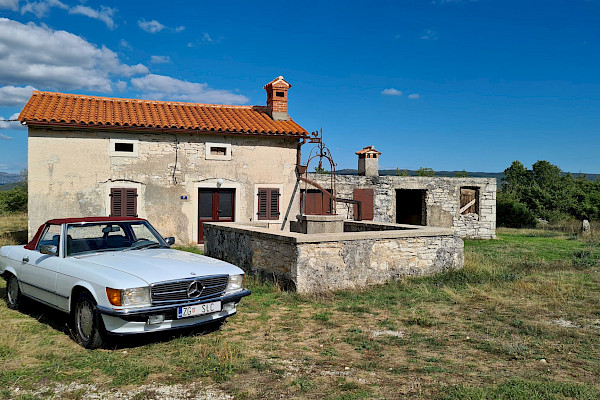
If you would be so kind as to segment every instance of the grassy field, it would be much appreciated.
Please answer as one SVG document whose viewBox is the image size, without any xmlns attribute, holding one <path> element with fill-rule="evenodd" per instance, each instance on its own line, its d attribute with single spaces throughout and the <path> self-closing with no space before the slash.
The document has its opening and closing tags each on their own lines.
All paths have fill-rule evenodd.
<svg viewBox="0 0 600 400">
<path fill-rule="evenodd" d="M 600 249 L 597 235 L 585 238 L 555 230 L 498 230 L 498 241 L 465 241 L 465 269 L 425 278 L 407 279 L 362 291 L 347 291 L 323 296 L 307 297 L 280 291 L 275 286 L 250 279 L 248 285 L 254 294 L 244 299 L 237 313 L 217 333 L 182 332 L 176 337 L 157 335 L 117 342 L 114 349 L 87 351 L 75 344 L 69 336 L 65 316 L 45 308 L 31 306 L 25 313 L 8 310 L 0 301 L 0 398 L 45 398 L 74 381 L 81 385 L 62 392 L 62 398 L 84 398 L 92 386 L 102 390 L 120 390 L 136 399 L 161 398 L 155 385 L 184 385 L 200 393 L 208 387 L 239 399 L 282 398 L 346 400 L 411 398 L 440 399 L 600 399 Z M 6 292 L 2 281 L 0 295 Z"/>
</svg>

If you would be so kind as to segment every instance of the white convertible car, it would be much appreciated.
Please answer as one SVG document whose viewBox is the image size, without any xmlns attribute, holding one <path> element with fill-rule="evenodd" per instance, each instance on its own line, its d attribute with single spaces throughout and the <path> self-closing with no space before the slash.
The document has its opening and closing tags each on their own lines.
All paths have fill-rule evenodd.
<svg viewBox="0 0 600 400">
<path fill-rule="evenodd" d="M 241 269 L 231 264 L 204 256 L 171 249 L 174 238 L 165 239 L 145 220 L 137 218 L 113 217 L 94 217 L 50 220 L 40 227 L 32 241 L 24 246 L 5 246 L 0 249 L 0 273 L 7 282 L 6 295 L 8 308 L 17 309 L 25 296 L 70 314 L 75 337 L 85 348 L 96 348 L 103 345 L 107 334 L 120 335 L 159 331 L 212 323 L 217 324 L 236 313 L 236 307 L 242 297 L 249 295 L 250 291 L 244 288 L 244 274 Z"/>
</svg>

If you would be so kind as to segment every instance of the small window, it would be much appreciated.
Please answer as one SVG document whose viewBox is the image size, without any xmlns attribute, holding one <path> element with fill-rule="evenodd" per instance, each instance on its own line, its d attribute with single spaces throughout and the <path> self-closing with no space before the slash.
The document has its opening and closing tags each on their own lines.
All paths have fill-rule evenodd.
<svg viewBox="0 0 600 400">
<path fill-rule="evenodd" d="M 211 147 L 210 150 L 211 155 L 220 156 L 226 156 L 227 152 L 227 151 L 226 147 Z"/>
<path fill-rule="evenodd" d="M 278 91 L 277 93 L 276 91 L 276 96 L 279 97 L 285 97 L 285 93 L 280 91 Z"/>
<path fill-rule="evenodd" d="M 132 153 L 134 150 L 134 144 L 132 143 L 116 142 L 115 145 L 115 152 L 127 152 Z"/>
<path fill-rule="evenodd" d="M 137 189 L 133 188 L 111 188 L 110 198 L 111 196 L 111 216 L 118 217 L 137 217 Z"/>
<path fill-rule="evenodd" d="M 231 144 L 225 143 L 205 143 L 206 148 L 205 159 L 208 160 L 216 160 L 227 161 L 232 159 L 232 153 Z"/>
<path fill-rule="evenodd" d="M 279 189 L 275 188 L 258 188 L 258 220 L 278 220 L 280 215 L 279 208 L 279 202 L 280 194 Z"/>
<path fill-rule="evenodd" d="M 479 188 L 469 187 L 460 187 L 460 215 L 474 214 L 478 214 L 479 202 Z"/>
</svg>

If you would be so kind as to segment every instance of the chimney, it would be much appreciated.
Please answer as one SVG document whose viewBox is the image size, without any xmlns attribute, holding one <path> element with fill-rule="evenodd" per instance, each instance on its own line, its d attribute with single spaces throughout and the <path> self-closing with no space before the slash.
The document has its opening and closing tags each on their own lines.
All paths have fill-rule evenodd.
<svg viewBox="0 0 600 400">
<path fill-rule="evenodd" d="M 267 111 L 274 121 L 284 121 L 291 120 L 287 112 L 287 105 L 288 99 L 287 94 L 288 90 L 291 86 L 281 75 L 274 80 L 265 85 L 264 88 L 267 93 Z"/>
<path fill-rule="evenodd" d="M 363 176 L 379 176 L 378 167 L 378 158 L 381 153 L 375 150 L 374 146 L 368 146 L 355 153 L 358 155 L 358 175 Z"/>
</svg>

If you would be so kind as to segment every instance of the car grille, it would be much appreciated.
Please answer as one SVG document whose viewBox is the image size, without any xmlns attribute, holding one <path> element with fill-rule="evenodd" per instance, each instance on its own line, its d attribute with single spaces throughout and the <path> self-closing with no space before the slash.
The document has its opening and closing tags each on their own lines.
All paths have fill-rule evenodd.
<svg viewBox="0 0 600 400">
<path fill-rule="evenodd" d="M 224 292 L 228 282 L 228 275 L 213 276 L 200 278 L 194 278 L 176 281 L 163 282 L 154 284 L 151 287 L 152 305 L 167 305 L 172 303 L 193 301 L 207 299 L 220 296 Z M 187 291 L 190 284 L 195 281 L 198 282 L 204 287 L 199 297 L 188 297 Z"/>
</svg>

